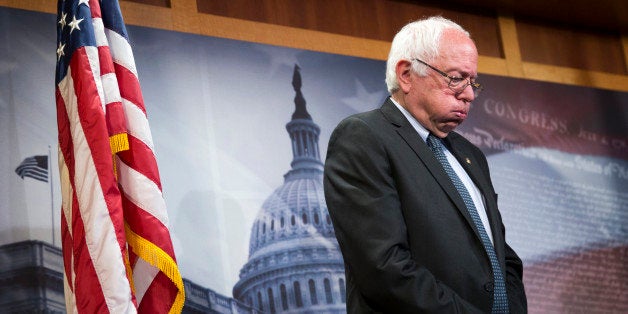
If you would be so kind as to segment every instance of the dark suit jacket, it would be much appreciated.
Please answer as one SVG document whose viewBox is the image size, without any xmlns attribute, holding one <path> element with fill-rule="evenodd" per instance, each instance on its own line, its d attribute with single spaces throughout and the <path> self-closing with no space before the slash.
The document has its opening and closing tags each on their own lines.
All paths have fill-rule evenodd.
<svg viewBox="0 0 628 314">
<path fill-rule="evenodd" d="M 347 286 L 347 309 L 349 313 L 490 313 L 493 301 L 491 265 L 476 228 L 457 190 L 429 148 L 395 105 L 388 99 L 380 109 L 352 116 L 341 122 L 331 135 L 325 166 L 324 184 L 326 201 L 345 262 Z M 451 132 L 445 141 L 483 194 L 493 234 L 495 249 L 507 282 L 507 291 L 511 313 L 525 313 L 527 306 L 522 280 L 522 262 L 516 254 L 505 242 L 505 233 L 485 157 L 480 150 L 457 133 Z"/>
</svg>

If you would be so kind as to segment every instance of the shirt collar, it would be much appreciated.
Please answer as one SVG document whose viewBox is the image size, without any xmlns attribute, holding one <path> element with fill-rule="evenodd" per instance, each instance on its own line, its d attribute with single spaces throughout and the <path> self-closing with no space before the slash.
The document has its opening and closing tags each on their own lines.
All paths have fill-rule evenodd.
<svg viewBox="0 0 628 314">
<path fill-rule="evenodd" d="M 427 142 L 427 138 L 430 132 L 423 126 L 403 107 L 394 99 L 391 96 L 390 99 L 393 103 L 402 113 L 417 132 L 424 141 Z"/>
</svg>

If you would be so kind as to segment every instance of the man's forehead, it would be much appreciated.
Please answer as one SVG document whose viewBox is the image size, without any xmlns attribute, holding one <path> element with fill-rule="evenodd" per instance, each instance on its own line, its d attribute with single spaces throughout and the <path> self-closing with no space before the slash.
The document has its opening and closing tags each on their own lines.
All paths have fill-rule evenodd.
<svg viewBox="0 0 628 314">
<path fill-rule="evenodd" d="M 434 61 L 434 63 L 444 68 L 444 70 L 455 70 L 462 71 L 470 75 L 475 75 L 477 71 L 478 53 L 474 42 L 462 32 L 456 31 L 448 31 L 450 32 L 445 32 L 441 38 L 441 44 L 439 48 L 439 56 Z"/>
</svg>

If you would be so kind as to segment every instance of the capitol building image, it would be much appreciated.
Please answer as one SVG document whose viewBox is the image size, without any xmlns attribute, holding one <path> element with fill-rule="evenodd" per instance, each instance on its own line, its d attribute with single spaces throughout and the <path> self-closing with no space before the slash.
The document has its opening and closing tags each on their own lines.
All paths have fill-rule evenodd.
<svg viewBox="0 0 628 314">
<path fill-rule="evenodd" d="M 320 156 L 318 143 L 320 128 L 313 121 L 306 108 L 306 102 L 302 94 L 300 68 L 295 64 L 292 84 L 296 93 L 295 100 L 295 110 L 290 121 L 286 126 L 292 142 L 293 159 L 290 170 L 284 175 L 284 184 L 276 189 L 264 202 L 252 226 L 249 248 L 249 259 L 240 272 L 240 279 L 233 288 L 233 297 L 246 305 L 265 313 L 346 313 L 344 264 L 326 206 L 323 189 L 323 164 Z"/>
</svg>

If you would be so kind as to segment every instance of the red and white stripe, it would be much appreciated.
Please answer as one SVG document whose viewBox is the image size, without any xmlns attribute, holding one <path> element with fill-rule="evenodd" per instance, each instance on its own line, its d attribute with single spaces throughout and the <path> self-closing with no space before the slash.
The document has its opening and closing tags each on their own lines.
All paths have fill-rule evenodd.
<svg viewBox="0 0 628 314">
<path fill-rule="evenodd" d="M 57 101 L 60 155 L 59 155 L 63 197 L 63 215 L 62 224 L 64 255 L 67 280 L 72 293 L 66 296 L 75 307 L 72 311 L 100 312 L 104 309 L 114 313 L 127 313 L 135 311 L 130 285 L 126 275 L 124 259 L 126 252 L 126 240 L 124 236 L 123 211 L 120 194 L 114 173 L 106 121 L 98 86 L 102 84 L 98 62 L 98 49 L 93 47 L 85 47 L 75 50 L 67 75 L 57 86 Z"/>
<path fill-rule="evenodd" d="M 59 135 L 59 162 L 63 199 L 62 210 L 62 235 L 66 290 L 66 305 L 69 312 L 102 312 L 117 313 L 181 311 L 184 297 L 182 281 L 176 267 L 176 261 L 168 229 L 168 218 L 153 148 L 153 144 L 131 48 L 126 39 L 103 25 L 98 1 L 89 0 L 97 47 L 81 47 L 74 52 L 67 74 L 56 88 Z M 147 243 L 168 263 L 174 265 L 174 272 L 164 273 L 145 258 L 146 254 L 132 247 L 130 235 Z M 116 158 L 117 179 L 115 174 L 109 138 L 120 130 L 127 132 L 130 150 L 119 152 Z M 127 253 L 132 267 L 133 279 L 128 278 L 125 263 Z"/>
</svg>

